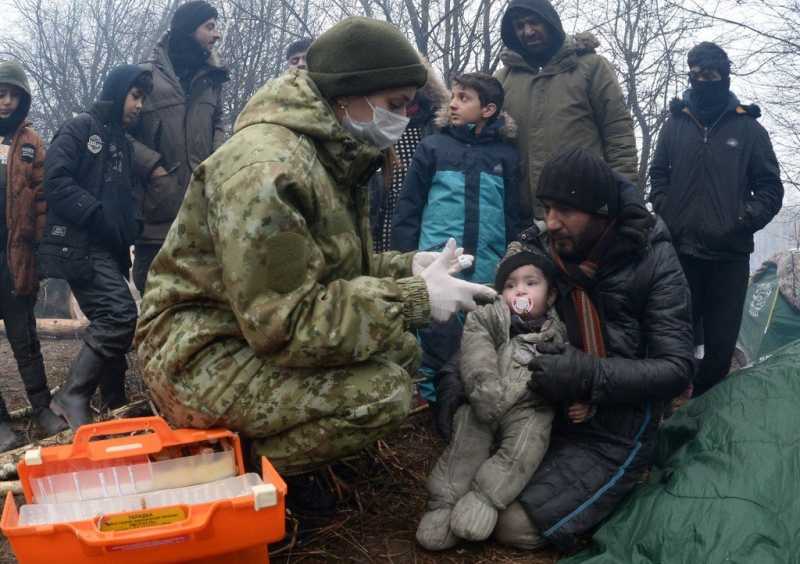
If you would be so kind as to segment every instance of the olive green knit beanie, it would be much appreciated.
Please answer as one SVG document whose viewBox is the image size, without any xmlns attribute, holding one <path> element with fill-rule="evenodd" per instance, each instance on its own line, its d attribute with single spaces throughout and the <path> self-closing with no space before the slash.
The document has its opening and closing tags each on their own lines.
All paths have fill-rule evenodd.
<svg viewBox="0 0 800 564">
<path fill-rule="evenodd" d="M 349 17 L 332 27 L 312 43 L 307 52 L 308 75 L 326 98 L 366 93 L 393 88 L 409 86 L 422 87 L 427 81 L 427 71 L 418 54 L 405 37 L 395 26 L 387 22 L 363 17 Z"/>
</svg>

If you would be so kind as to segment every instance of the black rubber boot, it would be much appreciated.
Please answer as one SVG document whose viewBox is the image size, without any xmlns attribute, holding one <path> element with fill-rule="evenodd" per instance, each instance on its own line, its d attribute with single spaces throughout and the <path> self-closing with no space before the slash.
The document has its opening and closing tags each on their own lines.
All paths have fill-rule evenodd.
<svg viewBox="0 0 800 564">
<path fill-rule="evenodd" d="M 90 401 L 98 385 L 104 374 L 110 367 L 85 344 L 73 360 L 64 387 L 52 400 L 50 406 L 53 411 L 65 419 L 72 430 L 77 430 L 80 426 L 94 422 L 90 405 Z"/>
<path fill-rule="evenodd" d="M 5 452 L 13 449 L 21 445 L 22 441 L 15 431 L 10 420 L 0 421 L 0 452 Z"/>
<path fill-rule="evenodd" d="M 52 398 L 49 390 L 45 389 L 45 391 L 28 395 L 29 401 L 33 410 L 33 418 L 37 427 L 50 436 L 54 435 L 69 428 L 65 421 L 51 410 L 49 406 Z"/>
<path fill-rule="evenodd" d="M 336 513 L 337 500 L 333 495 L 323 489 L 312 473 L 306 473 L 290 476 L 282 476 L 288 487 L 285 500 L 286 506 L 295 515 L 311 517 L 320 517 L 331 516 Z M 244 439 L 243 448 L 248 455 L 244 457 L 245 471 L 262 475 L 261 455 L 256 450 L 253 439 Z"/>
<path fill-rule="evenodd" d="M 126 375 L 128 366 L 126 359 L 123 357 L 113 364 L 113 368 L 109 365 L 110 369 L 104 374 L 100 381 L 99 386 L 103 408 L 112 411 L 128 404 L 128 400 L 125 389 Z"/>
<path fill-rule="evenodd" d="M 323 489 L 311 473 L 283 477 L 288 487 L 286 498 L 286 506 L 295 514 L 303 516 L 318 517 L 333 516 L 336 511 L 336 498 L 330 493 Z"/>
</svg>

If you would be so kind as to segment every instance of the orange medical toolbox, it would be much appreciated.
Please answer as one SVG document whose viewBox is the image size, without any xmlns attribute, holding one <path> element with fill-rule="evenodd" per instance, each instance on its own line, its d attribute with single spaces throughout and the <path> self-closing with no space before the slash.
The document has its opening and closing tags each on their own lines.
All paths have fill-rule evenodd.
<svg viewBox="0 0 800 564">
<path fill-rule="evenodd" d="M 269 562 L 266 544 L 284 539 L 286 485 L 265 457 L 261 459 L 263 476 L 245 473 L 238 435 L 226 429 L 172 429 L 159 416 L 96 423 L 78 428 L 73 444 L 29 450 L 17 467 L 27 503 L 18 510 L 12 494 L 8 493 L 0 524 L 20 564 L 56 561 L 72 564 L 91 563 L 139 564 L 188 562 L 260 564 Z"/>
</svg>

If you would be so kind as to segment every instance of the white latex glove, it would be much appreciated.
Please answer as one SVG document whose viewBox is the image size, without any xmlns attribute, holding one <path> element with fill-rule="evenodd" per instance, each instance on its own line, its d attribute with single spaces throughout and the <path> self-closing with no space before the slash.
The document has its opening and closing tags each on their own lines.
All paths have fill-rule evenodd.
<svg viewBox="0 0 800 564">
<path fill-rule="evenodd" d="M 446 321 L 456 312 L 460 310 L 471 311 L 476 307 L 473 297 L 479 294 L 493 300 L 497 293 L 489 287 L 455 278 L 448 273 L 449 268 L 456 251 L 456 244 L 454 239 L 450 239 L 439 257 L 419 274 L 426 282 L 431 308 L 431 316 L 433 320 L 442 323 Z"/>
<path fill-rule="evenodd" d="M 422 271 L 433 263 L 441 254 L 440 252 L 421 251 L 415 254 L 412 260 L 412 273 L 415 277 L 421 275 Z M 463 254 L 463 247 L 456 248 L 448 269 L 448 273 L 452 275 L 456 274 L 470 267 L 474 261 L 474 255 Z"/>
</svg>

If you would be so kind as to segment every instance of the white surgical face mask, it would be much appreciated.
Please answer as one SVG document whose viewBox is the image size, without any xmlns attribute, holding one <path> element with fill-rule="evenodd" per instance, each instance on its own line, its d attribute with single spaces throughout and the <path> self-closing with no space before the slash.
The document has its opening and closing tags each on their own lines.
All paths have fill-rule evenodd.
<svg viewBox="0 0 800 564">
<path fill-rule="evenodd" d="M 402 136 L 410 120 L 406 117 L 398 115 L 381 108 L 375 108 L 365 96 L 364 98 L 373 110 L 373 120 L 369 122 L 361 122 L 351 119 L 345 107 L 345 116 L 342 123 L 343 127 L 358 139 L 371 142 L 380 149 L 384 150 L 395 144 Z"/>
</svg>

